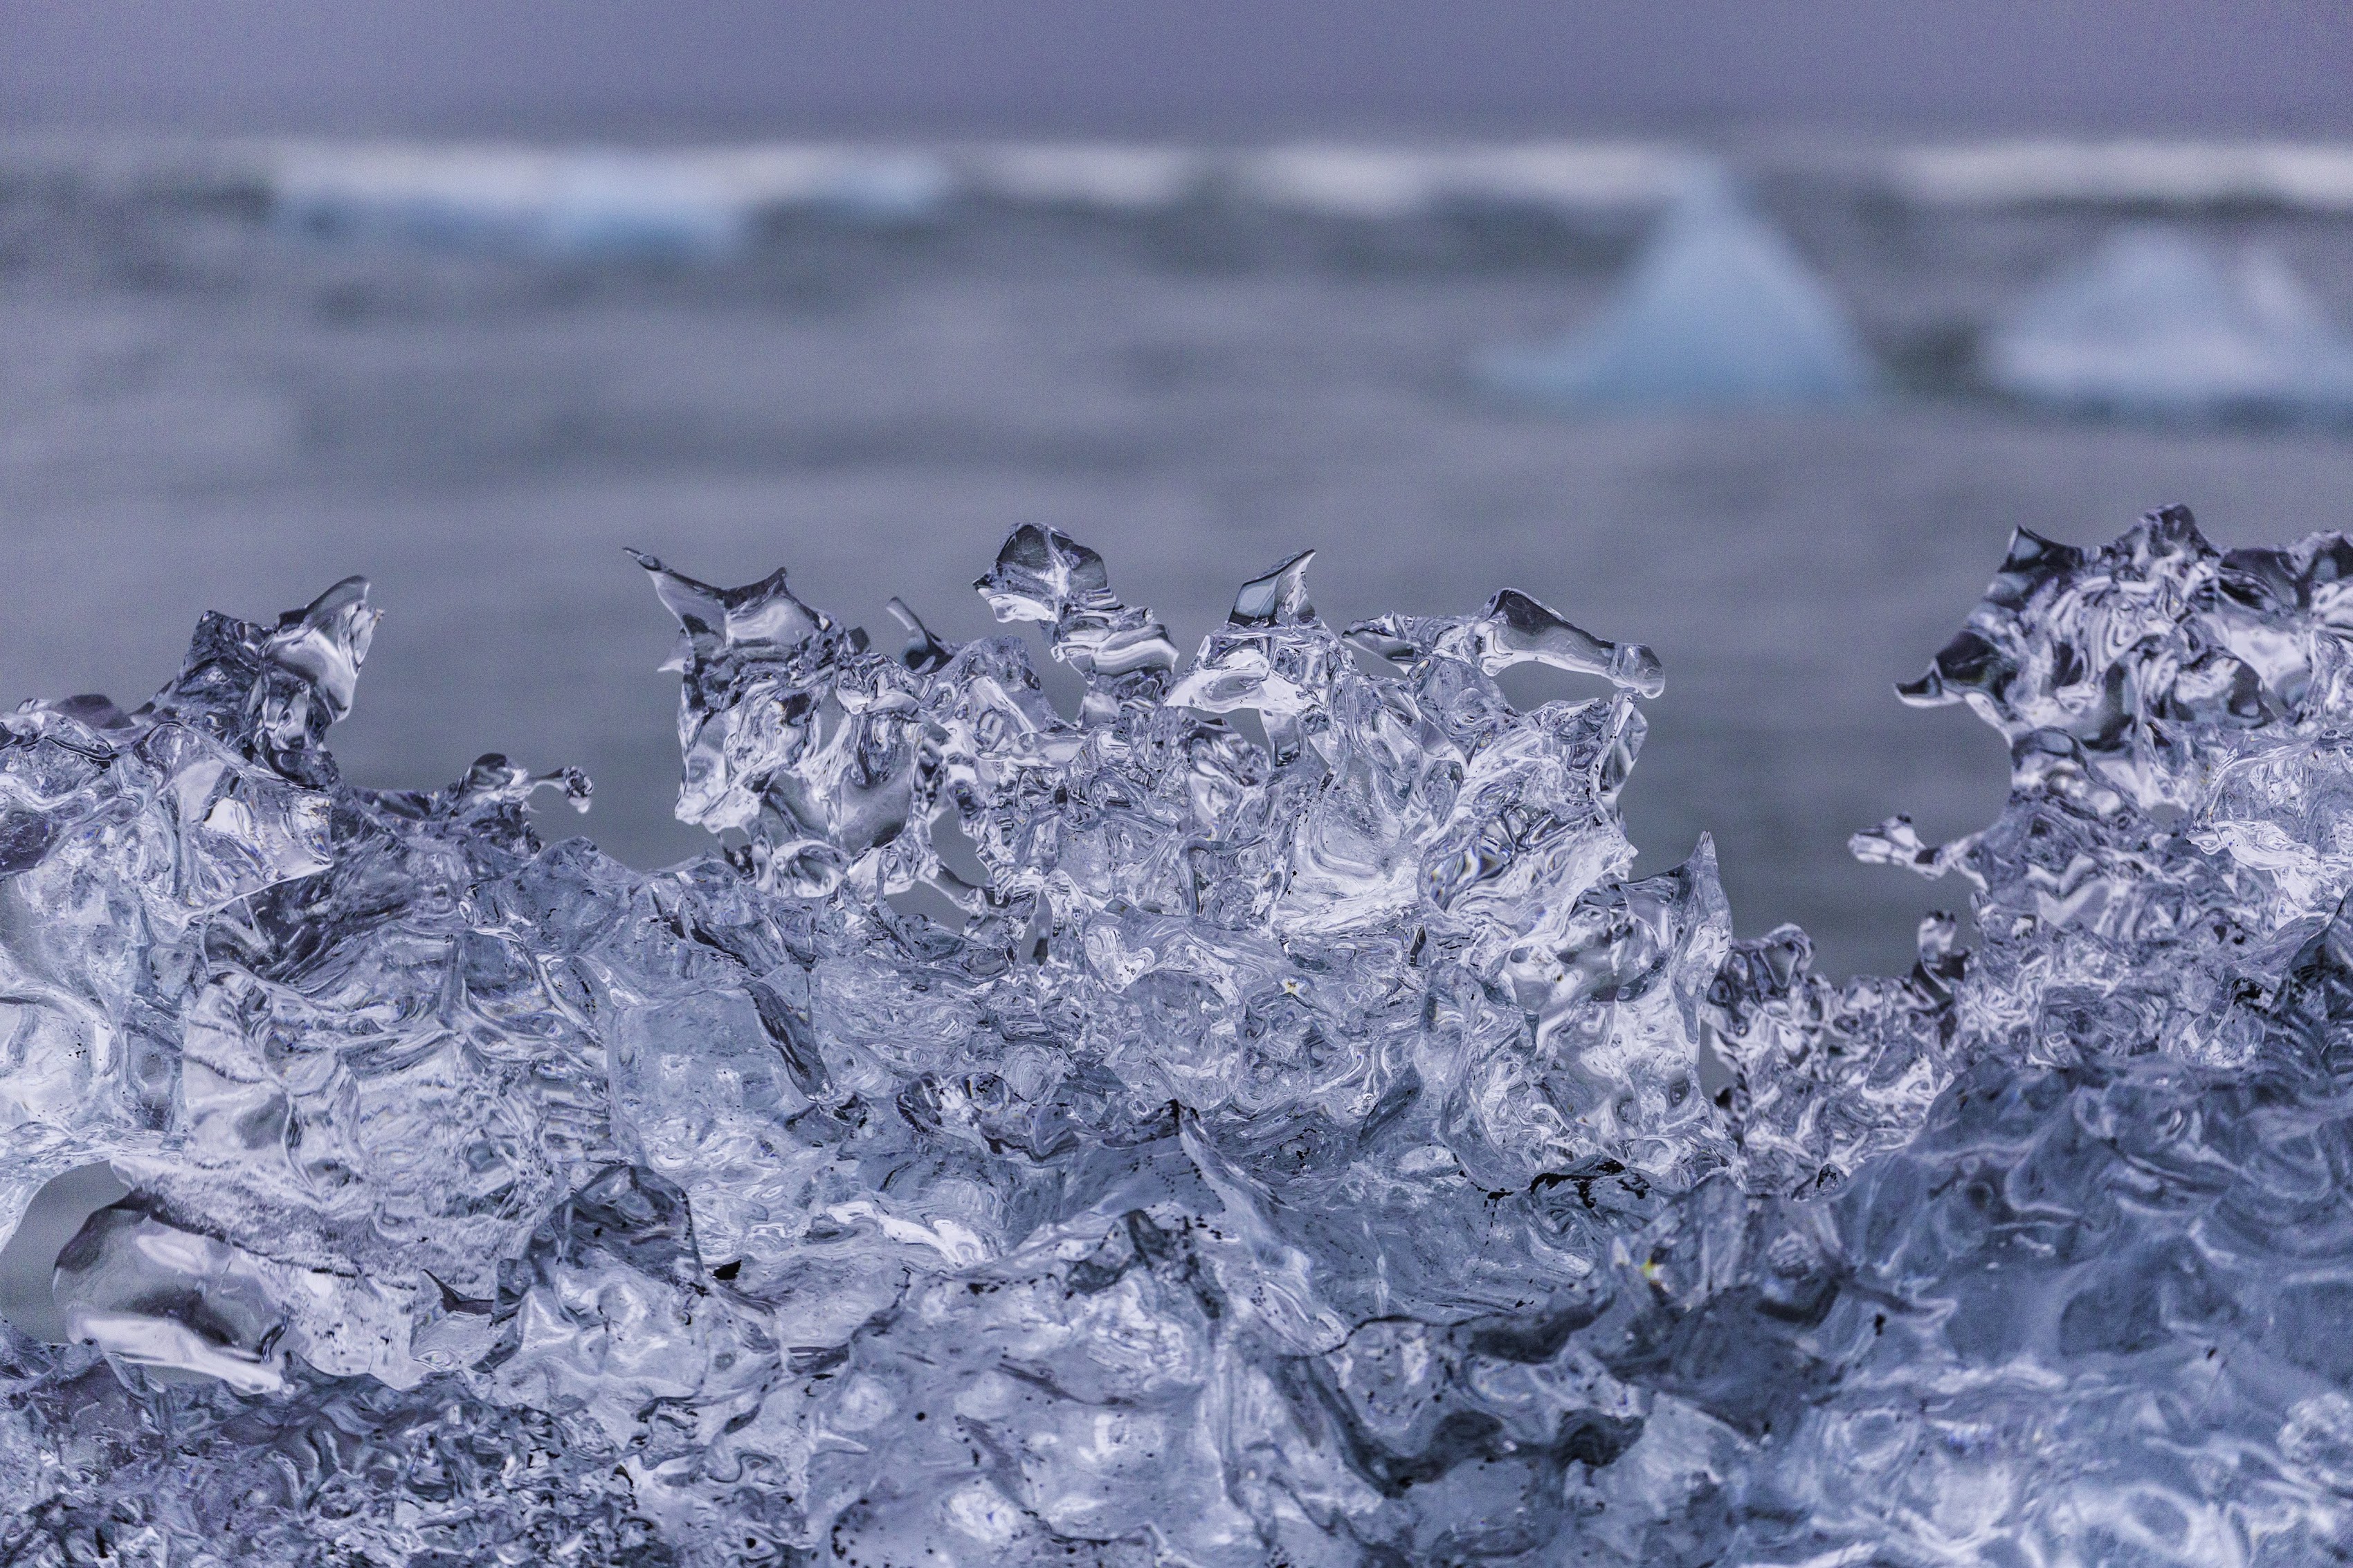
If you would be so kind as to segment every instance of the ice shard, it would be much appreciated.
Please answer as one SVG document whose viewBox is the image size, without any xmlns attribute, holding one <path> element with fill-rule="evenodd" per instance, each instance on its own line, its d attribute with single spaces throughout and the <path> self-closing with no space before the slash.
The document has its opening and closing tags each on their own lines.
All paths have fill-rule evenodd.
<svg viewBox="0 0 2353 1568">
<path fill-rule="evenodd" d="M 1079 541 L 1018 530 L 978 585 L 1016 634 L 951 645 L 902 605 L 897 652 L 767 580 L 723 589 L 639 558 L 680 632 L 681 816 L 719 834 L 710 855 L 649 875 L 542 832 L 534 793 L 586 784 L 489 756 L 444 789 L 376 792 L 341 780 L 323 740 L 351 704 L 374 614 L 357 580 L 270 625 L 207 616 L 179 677 L 133 712 L 95 697 L 25 704 L 0 726 L 0 1229 L 56 1174 L 108 1164 L 125 1187 L 55 1258 L 58 1344 L 0 1325 L 0 1563 L 1335 1564 L 2323 1563 L 2353 1550 L 2353 541 L 2220 552 L 2174 508 L 2095 550 L 2020 534 L 1982 603 L 1905 699 L 1968 704 L 2010 742 L 2011 795 L 1985 830 L 1937 847 L 1899 818 L 1857 837 L 1860 855 L 1953 880 L 1970 913 L 1926 920 L 1909 973 L 1829 982 L 1796 927 L 1739 936 L 1704 840 L 1682 867 L 1639 878 L 1618 815 L 1660 665 L 1509 589 L 1475 614 L 1324 620 L 1299 554 L 1252 576 L 1189 660 Z M 1593 695 L 1515 708 L 1492 677 L 1530 659 L 1591 677 Z M 1039 646 L 1087 684 L 1074 719 L 1041 696 Z"/>
<path fill-rule="evenodd" d="M 1877 380 L 1873 362 L 1843 308 L 1782 236 L 1740 201 L 1726 179 L 1717 176 L 1694 179 L 1638 258 L 1614 300 L 1589 324 L 1556 345 L 1493 351 L 1475 362 L 1474 372 L 1486 386 L 1514 397 L 1570 405 L 1714 405 L 1843 404 L 1867 397 Z"/>
<path fill-rule="evenodd" d="M 2252 247 L 2233 264 L 2184 232 L 2138 226 L 2116 233 L 2094 257 L 2056 278 L 1988 339 L 1981 354 L 1982 374 L 1993 387 L 2029 403 L 2134 417 L 2207 418 L 2251 416 L 2334 418 L 2353 417 L 2353 339 L 2334 323 L 2274 251 Z"/>
</svg>

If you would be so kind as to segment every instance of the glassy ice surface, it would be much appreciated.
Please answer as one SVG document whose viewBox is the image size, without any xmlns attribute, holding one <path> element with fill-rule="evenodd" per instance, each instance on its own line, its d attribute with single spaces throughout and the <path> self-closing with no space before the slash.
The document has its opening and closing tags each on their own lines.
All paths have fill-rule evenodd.
<svg viewBox="0 0 2353 1568">
<path fill-rule="evenodd" d="M 1981 359 L 1988 381 L 2007 393 L 2036 403 L 2126 415 L 2201 417 L 2248 414 L 2340 418 L 2353 414 L 2353 339 L 2337 326 L 2275 252 L 2252 247 L 2232 265 L 2195 237 L 2171 229 L 2144 226 L 2116 234 L 2093 258 L 2051 282 L 1989 339 Z"/>
<path fill-rule="evenodd" d="M 1877 374 L 1855 326 L 1831 292 L 1781 235 L 1738 199 L 1726 176 L 1706 174 L 1694 180 L 1633 266 L 1618 296 L 1591 324 L 1556 347 L 1493 351 L 1474 366 L 1481 379 L 1498 392 L 1540 401 L 1655 405 L 1820 405 L 1855 402 L 1872 392 Z"/>
<path fill-rule="evenodd" d="M 1905 700 L 1968 705 L 2010 742 L 2010 803 L 1982 833 L 1934 847 L 1900 817 L 1856 837 L 1862 857 L 1952 879 L 1973 920 L 1929 919 L 1910 973 L 1828 984 L 1796 927 L 1735 940 L 1711 853 L 1639 879 L 1617 815 L 1661 667 L 1509 589 L 1470 616 L 1322 622 L 1301 555 L 1240 585 L 1230 619 L 1187 658 L 1084 544 L 1041 527 L 1016 531 L 977 587 L 1085 684 L 1074 718 L 1044 700 L 1026 635 L 949 645 L 902 605 L 888 645 L 795 597 L 784 574 L 722 590 L 640 558 L 680 629 L 681 816 L 718 836 L 710 856 L 650 876 L 534 829 L 533 795 L 588 798 L 577 773 L 535 778 L 491 755 L 446 789 L 391 794 L 343 785 L 323 741 L 350 705 L 376 614 L 355 579 L 270 626 L 207 617 L 177 679 L 135 713 L 92 696 L 24 706 L 0 750 L 0 1231 L 56 1176 L 106 1163 L 127 1186 L 57 1257 L 58 1347 L 0 1330 L 0 1559 L 12 1563 L 2313 1564 L 2353 1556 L 2353 542 L 2218 552 L 2176 508 L 2089 552 L 2021 534 L 1983 601 Z M 1494 678 L 1531 663 L 1587 679 L 1595 695 L 1515 710 Z"/>
</svg>

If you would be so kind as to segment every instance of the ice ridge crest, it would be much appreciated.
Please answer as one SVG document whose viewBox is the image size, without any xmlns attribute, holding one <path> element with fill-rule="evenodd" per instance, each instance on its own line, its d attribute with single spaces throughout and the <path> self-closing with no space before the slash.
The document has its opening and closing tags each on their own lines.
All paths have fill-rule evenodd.
<svg viewBox="0 0 2353 1568">
<path fill-rule="evenodd" d="M 52 1176 L 106 1161 L 130 1186 L 57 1259 L 67 1346 L 0 1329 L 0 1563 L 2308 1563 L 2353 1552 L 2353 821 L 2352 542 L 2218 552 L 2173 508 L 2094 551 L 2020 534 L 1983 602 L 1905 700 L 1967 703 L 2011 742 L 2010 799 L 1983 832 L 1933 847 L 1900 818 L 1856 837 L 1860 856 L 1961 879 L 1971 915 L 1927 920 L 1910 973 L 1831 983 L 1796 927 L 1736 937 L 1706 841 L 1678 868 L 1638 879 L 1618 812 L 1661 667 L 1510 590 L 1473 615 L 1323 621 L 1297 555 L 1251 580 L 1189 660 L 1084 544 L 1041 527 L 1011 535 L 978 589 L 1085 683 L 1074 717 L 1048 701 L 1023 636 L 949 644 L 895 600 L 896 652 L 766 581 L 722 590 L 638 557 L 680 628 L 681 817 L 718 835 L 711 855 L 649 875 L 537 831 L 533 792 L 586 784 L 487 757 L 445 790 L 372 792 L 342 782 L 322 739 L 349 707 L 375 617 L 356 578 L 270 627 L 207 616 L 178 679 L 135 713 L 94 697 L 27 704 L 0 721 L 0 1230 Z M 1514 707 L 1493 677 L 1531 661 L 1586 680 L 1592 694 Z"/>
</svg>

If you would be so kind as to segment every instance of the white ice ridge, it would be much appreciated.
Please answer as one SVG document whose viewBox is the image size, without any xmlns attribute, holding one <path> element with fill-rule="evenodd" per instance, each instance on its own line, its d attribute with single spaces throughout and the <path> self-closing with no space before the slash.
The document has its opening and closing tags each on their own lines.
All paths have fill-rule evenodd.
<svg viewBox="0 0 2353 1568">
<path fill-rule="evenodd" d="M 1151 215 L 1194 203 L 1239 204 L 1346 221 L 1409 221 L 1465 209 L 1520 209 L 1569 215 L 1646 210 L 1670 200 L 1702 162 L 1673 145 L 1609 142 L 1286 142 L 1255 148 L 1155 142 L 754 142 L 671 146 L 405 141 L 101 139 L 23 136 L 0 139 L 0 177 L 73 187 L 110 199 L 229 194 L 256 196 L 290 232 L 577 258 L 628 255 L 708 260 L 735 255 L 771 221 L 809 216 L 852 223 L 901 224 L 941 220 L 968 204 L 1074 209 L 1114 216 Z"/>
<path fill-rule="evenodd" d="M 1487 386 L 1514 397 L 1570 405 L 1815 405 L 1852 403 L 1868 396 L 1877 380 L 1872 359 L 1841 306 L 1781 235 L 1740 202 L 1724 178 L 1701 177 L 1686 190 L 1637 259 L 1614 300 L 1594 320 L 1558 345 L 1492 351 L 1476 361 L 1475 373 Z"/>
<path fill-rule="evenodd" d="M 1981 353 L 1982 372 L 1992 385 L 2020 398 L 2052 405 L 2134 415 L 2206 417 L 2242 414 L 2323 417 L 2353 416 L 2353 340 L 2335 324 L 2274 251 L 2252 247 L 2232 263 L 2192 237 L 2164 227 L 2134 227 L 2118 232 L 2093 257 L 2052 280 L 1989 338 Z"/>
<path fill-rule="evenodd" d="M 1939 847 L 1897 818 L 1856 838 L 1862 858 L 1959 879 L 1973 925 L 1932 916 L 1908 974 L 1829 984 L 1795 927 L 1736 937 L 1706 842 L 1679 868 L 1636 879 L 1618 812 L 1660 665 L 1509 589 L 1472 614 L 1322 620 L 1300 554 L 1253 578 L 1189 660 L 1076 541 L 1021 528 L 976 585 L 1013 634 L 952 645 L 896 601 L 893 650 L 766 580 L 728 590 L 640 559 L 680 629 L 681 816 L 720 834 L 711 855 L 649 875 L 539 833 L 526 803 L 543 780 L 491 755 L 443 790 L 386 793 L 343 784 L 323 740 L 350 705 L 375 616 L 356 578 L 269 625 L 206 616 L 178 677 L 134 712 L 96 697 L 28 703 L 0 722 L 0 1234 L 54 1177 L 110 1164 L 126 1187 L 57 1257 L 58 1345 L 0 1326 L 0 1563 L 1194 1564 L 2321 1564 L 2353 1543 L 2353 541 L 2218 552 L 2172 508 L 2094 551 L 2019 534 L 1983 602 L 1905 699 L 1969 704 L 2010 742 L 2009 804 L 1984 831 Z M 1531 663 L 1578 679 L 1588 694 L 1515 709 L 1493 678 Z M 1074 719 L 1043 699 L 1030 630 L 1085 686 Z"/>
<path fill-rule="evenodd" d="M 2057 204 L 2184 207 L 2267 205 L 2318 213 L 2353 212 L 2353 145 L 2287 142 L 2027 139 L 1906 149 L 1891 160 L 1892 184 L 1901 195 L 1931 205 L 2003 206 Z"/>
<path fill-rule="evenodd" d="M 289 143 L 265 153 L 263 173 L 276 221 L 295 232 L 582 256 L 626 254 L 717 257 L 740 247 L 764 214 L 809 209 L 865 221 L 902 222 L 932 216 L 955 186 L 950 168 L 934 153 L 854 146 L 781 145 L 688 150 L 556 149 L 501 145 Z"/>
<path fill-rule="evenodd" d="M 1040 205 L 1147 211 L 1217 193 L 1335 216 L 1388 219 L 1425 215 L 1452 203 L 1577 209 L 1652 205 L 1677 192 L 1701 165 L 1690 153 L 1645 143 L 1571 142 L 1482 144 L 1282 143 L 1263 148 L 1221 149 L 1155 142 L 776 143 L 660 149 L 557 148 L 513 144 L 279 142 L 258 150 L 275 196 L 296 212 L 328 203 L 356 211 L 423 202 L 484 215 L 539 214 L 575 205 L 656 205 L 673 200 L 748 215 L 802 206 L 886 216 L 926 215 L 956 194 Z"/>
<path fill-rule="evenodd" d="M 0 134 L 0 172 L 16 180 L 71 184 L 108 198 L 253 188 L 372 203 L 402 194 L 542 212 L 560 200 L 567 182 L 701 191 L 734 209 L 763 213 L 809 208 L 902 216 L 960 197 L 1145 213 L 1206 198 L 1239 200 L 1336 217 L 1411 219 L 1459 206 L 1530 207 L 1568 213 L 1649 208 L 1670 201 L 1710 159 L 1699 146 L 1631 140 L 1299 140 L 1253 146 L 1164 141 L 739 142 L 691 144 L 107 136 L 22 132 Z M 1819 145 L 1747 153 L 1736 160 L 1749 174 L 1826 175 L 1926 207 L 2010 207 L 2055 204 L 2192 209 L 2256 205 L 2321 214 L 2353 211 L 2353 145 L 2312 141 L 2042 138 L 1879 149 Z"/>
</svg>

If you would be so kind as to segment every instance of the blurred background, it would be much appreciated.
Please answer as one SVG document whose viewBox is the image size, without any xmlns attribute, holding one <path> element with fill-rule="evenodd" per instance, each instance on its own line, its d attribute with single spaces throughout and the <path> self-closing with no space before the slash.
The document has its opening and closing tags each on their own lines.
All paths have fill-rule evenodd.
<svg viewBox="0 0 2353 1568">
<path fill-rule="evenodd" d="M 2338 5 L 1831 0 L 1628 4 L 1187 0 L 1156 7 L 1057 0 L 571 0 L 0 1 L 0 699 L 104 689 L 130 705 L 166 679 L 202 610 L 266 618 L 360 571 L 387 613 L 337 752 L 358 783 L 428 787 L 494 748 L 536 769 L 577 763 L 598 785 L 585 831 L 641 868 L 694 853 L 701 837 L 669 818 L 677 769 L 668 625 L 623 545 L 724 584 L 787 565 L 802 597 L 873 627 L 894 593 L 954 638 L 991 629 L 971 584 L 1010 527 L 1046 522 L 1100 548 L 1124 598 L 1155 605 L 1187 647 L 1221 617 L 1238 582 L 1304 545 L 1326 617 L 1466 611 L 1514 584 L 1603 636 L 1653 645 L 1670 678 L 1624 805 L 1647 869 L 1671 866 L 1712 830 L 1741 931 L 1803 922 L 1832 973 L 1903 968 L 1919 914 L 1964 894 L 1849 860 L 1847 834 L 1902 810 L 1938 840 L 1989 820 L 2006 779 L 2000 745 L 1964 710 L 1908 711 L 1894 700 L 1976 602 L 2013 526 L 2094 543 L 2160 502 L 2188 501 L 2219 543 L 2282 542 L 2347 523 L 2353 449 L 2353 35 Z"/>
</svg>

